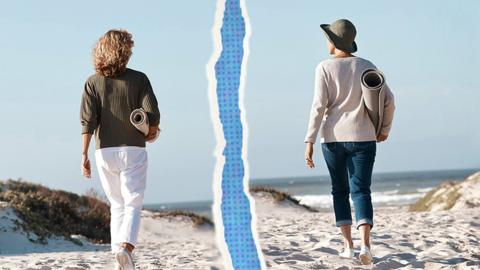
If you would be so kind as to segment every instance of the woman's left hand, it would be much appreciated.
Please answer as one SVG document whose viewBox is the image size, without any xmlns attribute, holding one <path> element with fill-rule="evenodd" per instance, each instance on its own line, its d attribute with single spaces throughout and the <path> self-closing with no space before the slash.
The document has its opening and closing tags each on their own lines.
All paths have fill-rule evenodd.
<svg viewBox="0 0 480 270">
<path fill-rule="evenodd" d="M 306 144 L 305 157 L 307 167 L 311 169 L 315 167 L 315 165 L 312 158 L 313 156 L 313 145 L 312 143 L 308 143 Z"/>
</svg>

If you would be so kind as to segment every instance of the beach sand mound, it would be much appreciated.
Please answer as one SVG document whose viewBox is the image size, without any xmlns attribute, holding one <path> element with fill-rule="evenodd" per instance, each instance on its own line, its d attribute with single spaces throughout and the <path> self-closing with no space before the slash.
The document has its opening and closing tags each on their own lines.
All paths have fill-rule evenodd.
<svg viewBox="0 0 480 270">
<path fill-rule="evenodd" d="M 480 207 L 480 171 L 470 176 L 462 182 L 447 182 L 440 185 L 429 192 L 415 203 L 410 206 L 410 211 L 430 211 L 447 210 L 451 209 L 456 210 L 468 208 Z"/>
<path fill-rule="evenodd" d="M 374 225 L 372 232 L 372 251 L 375 263 L 371 266 L 362 266 L 358 259 L 360 241 L 358 232 L 353 228 L 353 233 L 356 259 L 342 259 L 338 255 L 343 249 L 342 237 L 335 223 L 333 212 L 310 212 L 297 207 L 287 207 L 259 199 L 254 195 L 257 212 L 257 231 L 259 235 L 259 243 L 264 255 L 268 269 L 278 270 L 331 269 L 427 269 L 480 269 L 480 211 L 476 209 L 461 209 L 454 211 L 409 212 L 407 207 L 393 207 L 375 208 Z"/>
<path fill-rule="evenodd" d="M 307 205 L 301 203 L 300 201 L 289 194 L 269 187 L 260 186 L 250 188 L 250 193 L 256 201 L 256 207 L 265 208 L 269 209 L 273 206 L 276 207 L 289 208 L 296 209 L 301 211 L 318 212 L 315 209 Z"/>
<path fill-rule="evenodd" d="M 79 235 L 72 235 L 68 237 L 56 236 L 51 236 L 43 239 L 43 241 L 39 241 L 40 237 L 33 232 L 24 229 L 30 227 L 17 214 L 17 213 L 8 202 L 0 202 L 0 256 L 11 255 L 15 255 L 36 252 L 71 251 L 94 250 L 105 250 L 105 246 L 93 244 L 84 237 Z"/>
<path fill-rule="evenodd" d="M 200 224 L 189 215 L 183 216 L 177 213 L 172 215 L 164 213 L 160 217 L 157 213 L 144 210 L 142 214 L 142 219 L 138 243 L 134 256 L 138 269 L 209 269 L 213 270 L 223 269 L 223 263 L 220 253 L 216 247 L 214 229 L 209 223 Z M 53 237 L 48 239 L 48 244 L 42 244 L 28 240 L 33 236 L 22 231 L 16 224 L 16 220 L 21 222 L 12 209 L 4 204 L 0 211 L 0 264 L 2 270 L 18 269 L 43 270 L 64 269 L 68 270 L 99 269 L 113 269 L 113 257 L 108 244 L 94 244 L 89 242 L 84 238 L 79 236 L 75 239 L 82 242 L 81 247 L 71 241 Z"/>
<path fill-rule="evenodd" d="M 58 219 L 53 218 L 49 219 L 47 214 L 53 215 L 57 213 L 60 219 L 64 213 L 82 213 L 88 216 L 89 210 L 81 205 L 77 205 L 80 196 L 62 191 L 53 191 L 57 194 L 66 194 L 66 196 L 55 196 L 42 199 L 44 194 L 51 194 L 47 188 L 23 182 L 15 189 L 7 189 L 4 182 L 0 187 L 1 198 L 14 198 L 13 203 L 2 201 L 0 205 L 0 269 L 44 270 L 63 269 L 73 270 L 92 269 L 113 269 L 113 257 L 108 243 L 93 243 L 83 236 L 77 235 L 70 235 L 72 228 L 63 228 L 57 224 L 52 224 Z M 173 211 L 155 212 L 144 210 L 142 214 L 142 219 L 138 244 L 134 254 L 138 269 L 223 269 L 223 262 L 215 242 L 214 226 L 209 219 L 192 213 L 181 211 Z M 55 212 L 43 206 L 59 206 L 62 211 Z M 24 207 L 31 204 L 40 206 L 41 211 L 32 211 L 36 208 Z M 81 207 L 71 210 L 67 207 Z M 105 216 L 109 215 L 107 206 L 106 210 Z M 65 198 L 72 198 L 72 201 L 66 201 Z M 89 235 L 100 235 L 93 232 Z M 91 230 L 97 229 L 92 225 Z M 35 232 L 41 232 L 40 236 Z M 84 228 L 78 226 L 73 228 Z"/>
<path fill-rule="evenodd" d="M 110 221 L 109 212 L 109 206 L 104 202 L 96 198 L 64 191 L 50 189 L 44 186 L 23 181 L 11 180 L 0 182 L 0 201 L 8 202 L 9 206 L 14 210 L 16 216 L 24 222 L 18 224 L 26 233 L 32 233 L 35 237 L 29 239 L 40 244 L 48 244 L 48 239 L 55 237 L 63 237 L 69 240 L 71 235 L 83 235 L 91 241 L 97 243 L 108 243 L 110 239 L 109 226 Z"/>
</svg>

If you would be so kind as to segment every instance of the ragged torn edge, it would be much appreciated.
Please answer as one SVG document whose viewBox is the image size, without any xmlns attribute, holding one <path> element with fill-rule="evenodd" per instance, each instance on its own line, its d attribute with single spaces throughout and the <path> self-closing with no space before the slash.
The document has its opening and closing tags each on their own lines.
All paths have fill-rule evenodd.
<svg viewBox="0 0 480 270">
<path fill-rule="evenodd" d="M 244 162 L 244 181 L 243 179 L 244 192 L 249 200 L 251 219 L 252 217 L 251 226 L 252 234 L 258 254 L 261 269 L 267 269 L 262 250 L 261 249 L 257 229 L 257 220 L 255 202 L 253 196 L 251 196 L 249 187 L 250 173 L 247 151 L 249 130 L 246 115 L 246 110 L 244 101 L 245 99 L 245 86 L 248 60 L 250 52 L 250 44 L 251 30 L 250 17 L 249 17 L 246 5 L 245 0 L 240 0 L 240 5 L 245 24 L 245 35 L 243 43 L 244 53 L 242 61 L 240 82 L 239 87 L 239 107 L 241 112 L 240 116 L 243 129 L 242 134 L 243 141 L 242 158 Z"/>
<path fill-rule="evenodd" d="M 214 151 L 215 165 L 213 176 L 213 190 L 214 198 L 212 207 L 217 246 L 224 260 L 224 266 L 228 269 L 233 269 L 233 264 L 228 252 L 228 248 L 224 236 L 224 229 L 221 212 L 222 188 L 221 184 L 222 178 L 222 172 L 225 162 L 225 158 L 222 154 L 222 151 L 226 145 L 226 141 L 222 129 L 220 119 L 218 102 L 216 92 L 216 88 L 217 82 L 215 74 L 215 65 L 219 58 L 222 51 L 221 34 L 220 29 L 221 29 L 226 0 L 217 0 L 214 24 L 212 28 L 213 46 L 214 47 L 212 55 L 206 67 L 208 82 L 208 95 L 210 106 L 210 112 L 211 120 L 213 125 L 216 144 Z"/>
<path fill-rule="evenodd" d="M 212 55 L 206 67 L 208 82 L 208 95 L 210 106 L 210 114 L 216 140 L 216 146 L 214 152 L 214 156 L 216 160 L 213 177 L 213 190 L 214 194 L 213 213 L 217 246 L 223 256 L 225 269 L 233 269 L 233 265 L 224 236 L 224 229 L 221 210 L 222 190 L 222 175 L 225 159 L 222 152 L 226 145 L 226 141 L 223 132 L 219 114 L 219 109 L 216 91 L 217 80 L 215 74 L 215 64 L 218 61 L 222 51 L 221 29 L 223 22 L 226 0 L 217 0 L 215 18 L 214 24 L 212 28 L 212 32 L 214 48 Z M 244 52 L 241 67 L 241 71 L 239 87 L 239 105 L 242 128 L 242 157 L 244 164 L 244 177 L 243 182 L 244 192 L 249 200 L 251 220 L 251 230 L 259 258 L 261 269 L 266 269 L 265 261 L 259 243 L 257 228 L 257 219 L 254 200 L 249 191 L 249 165 L 247 157 L 248 133 L 248 127 L 244 102 L 246 72 L 247 61 L 249 54 L 249 44 L 251 33 L 250 21 L 246 7 L 245 0 L 240 0 L 240 5 L 244 19 L 245 27 L 245 36 L 243 42 L 243 46 Z"/>
</svg>

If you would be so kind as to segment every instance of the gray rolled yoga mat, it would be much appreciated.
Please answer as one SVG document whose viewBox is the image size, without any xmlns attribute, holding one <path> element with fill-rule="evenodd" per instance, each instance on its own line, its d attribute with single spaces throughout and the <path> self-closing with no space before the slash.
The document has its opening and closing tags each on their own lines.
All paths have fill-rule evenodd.
<svg viewBox="0 0 480 270">
<path fill-rule="evenodd" d="M 133 110 L 130 116 L 130 120 L 131 122 L 134 126 L 136 128 L 142 133 L 146 136 L 148 135 L 149 131 L 149 123 L 147 113 L 141 108 Z M 152 143 L 153 142 L 158 138 L 160 131 L 160 129 L 157 133 L 156 137 L 148 142 Z"/>
<path fill-rule="evenodd" d="M 361 80 L 361 84 L 363 96 L 364 103 L 367 109 L 368 114 L 374 126 L 376 131 L 376 135 L 378 135 L 380 131 L 382 125 L 383 119 L 385 96 L 385 77 L 381 71 L 374 69 L 367 69 L 362 73 Z"/>
</svg>

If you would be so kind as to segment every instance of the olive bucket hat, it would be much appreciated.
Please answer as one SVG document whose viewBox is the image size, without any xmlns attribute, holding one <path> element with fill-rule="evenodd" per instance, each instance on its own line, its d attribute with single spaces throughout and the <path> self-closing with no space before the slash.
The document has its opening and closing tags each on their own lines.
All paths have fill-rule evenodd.
<svg viewBox="0 0 480 270">
<path fill-rule="evenodd" d="M 344 19 L 340 19 L 335 21 L 331 24 L 321 24 L 320 26 L 323 31 L 330 42 L 338 49 L 346 51 L 352 53 L 357 51 L 357 45 L 354 40 L 356 35 L 356 29 L 353 23 L 348 20 Z"/>
</svg>

